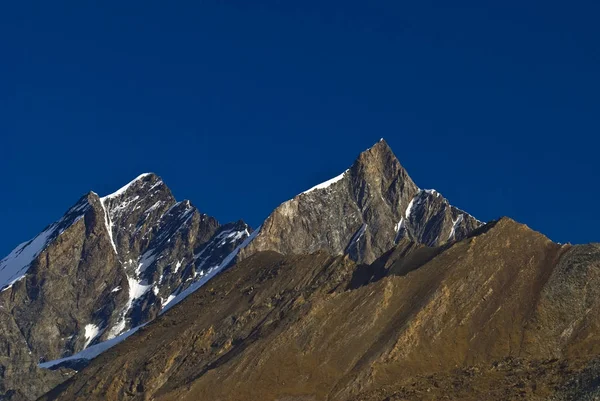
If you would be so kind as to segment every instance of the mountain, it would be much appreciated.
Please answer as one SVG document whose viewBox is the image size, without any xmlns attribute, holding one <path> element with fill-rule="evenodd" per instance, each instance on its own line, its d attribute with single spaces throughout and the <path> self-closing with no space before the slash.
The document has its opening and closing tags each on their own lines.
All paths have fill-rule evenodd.
<svg viewBox="0 0 600 401">
<path fill-rule="evenodd" d="M 600 321 L 600 245 L 563 246 L 505 217 L 479 228 L 461 240 L 433 248 L 404 239 L 370 265 L 358 264 L 348 256 L 333 256 L 324 250 L 305 255 L 284 255 L 271 251 L 257 252 L 218 276 L 130 338 L 93 360 L 88 367 L 44 396 L 42 400 L 120 400 L 124 399 L 191 400 L 324 400 L 519 399 L 545 400 L 592 399 L 599 394 L 597 355 L 600 351 L 598 332 Z"/>
<path fill-rule="evenodd" d="M 334 255 L 347 255 L 356 262 L 372 262 L 394 245 L 407 239 L 423 245 L 437 245 L 460 239 L 482 224 L 450 204 L 434 190 L 421 190 L 414 184 L 385 141 L 382 140 L 359 156 L 353 166 L 342 175 L 301 194 L 277 208 L 256 233 L 241 221 L 221 226 L 215 219 L 198 211 L 189 201 L 177 202 L 164 182 L 154 174 L 143 174 L 112 194 L 102 197 L 92 192 L 83 197 L 58 220 L 32 240 L 21 245 L 0 262 L 0 308 L 4 313 L 0 318 L 10 322 L 3 366 L 32 366 L 30 382 L 51 373 L 40 373 L 37 365 L 62 371 L 57 382 L 74 372 L 60 367 L 80 369 L 91 359 L 137 332 L 142 326 L 178 303 L 236 260 L 245 258 L 259 251 L 272 250 L 287 254 L 306 254 L 322 249 Z M 5 375 L 1 382 L 9 390 L 12 376 L 25 377 L 19 372 Z M 18 362 L 15 345 L 30 358 L 27 363 Z M 32 386 L 31 395 L 39 390 Z"/>
<path fill-rule="evenodd" d="M 215 274 L 233 260 L 232 253 L 253 231 L 242 221 L 221 225 L 214 218 L 200 212 L 188 201 L 177 202 L 168 188 L 158 176 L 150 173 L 141 175 L 115 193 L 102 197 L 92 192 L 84 196 L 56 222 L 50 225 L 33 239 L 20 245 L 0 262 L 0 325 L 3 329 L 3 340 L 0 344 L 0 385 L 8 392 L 14 380 L 21 381 L 25 370 L 38 374 L 37 363 L 67 357 L 104 341 L 110 340 L 153 319 L 171 303 L 177 303 L 181 295 L 205 278 Z M 36 385 L 31 385 L 31 394 L 35 393 Z"/>
<path fill-rule="evenodd" d="M 55 400 L 196 400 L 377 401 L 443 399 L 473 399 L 590 400 L 600 396 L 599 313 L 600 245 L 560 245 L 507 217 L 485 224 L 450 204 L 439 192 L 418 188 L 383 139 L 361 154 L 347 171 L 279 205 L 254 232 L 242 221 L 222 225 L 198 211 L 189 201 L 177 202 L 159 177 L 146 173 L 114 193 L 103 197 L 90 192 L 33 240 L 21 245 L 0 263 L 0 395 L 12 400 Z"/>
<path fill-rule="evenodd" d="M 348 254 L 354 261 L 371 263 L 401 239 L 405 237 L 422 244 L 434 246 L 461 239 L 482 224 L 467 213 L 454 207 L 436 191 L 418 189 L 383 138 L 371 148 L 361 153 L 352 166 L 342 174 L 314 187 L 283 203 L 266 219 L 255 239 L 240 255 L 242 259 L 258 251 L 272 250 L 285 254 L 304 254 L 323 249 L 334 255 Z"/>
</svg>

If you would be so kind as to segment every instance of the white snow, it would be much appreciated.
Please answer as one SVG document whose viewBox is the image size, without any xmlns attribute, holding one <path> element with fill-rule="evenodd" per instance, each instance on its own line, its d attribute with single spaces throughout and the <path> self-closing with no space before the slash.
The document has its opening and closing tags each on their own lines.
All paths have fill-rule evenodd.
<svg viewBox="0 0 600 401">
<path fill-rule="evenodd" d="M 395 237 L 394 242 L 397 243 L 401 237 L 402 231 L 404 229 L 406 229 L 406 222 L 404 218 L 402 216 L 400 220 L 396 225 L 395 228 L 396 233 Z"/>
<path fill-rule="evenodd" d="M 217 266 L 211 267 L 199 280 L 195 282 L 164 305 L 160 313 L 161 314 L 180 302 L 207 282 L 230 264 L 232 260 L 236 257 L 240 250 L 246 247 L 256 236 L 260 230 L 260 226 L 239 245 Z"/>
<path fill-rule="evenodd" d="M 87 324 L 84 329 L 84 334 L 86 342 L 85 343 L 83 349 L 87 348 L 88 346 L 101 332 L 99 327 L 93 324 Z"/>
<path fill-rule="evenodd" d="M 38 365 L 41 368 L 45 368 L 47 369 L 64 362 L 72 360 L 74 361 L 82 359 L 90 360 L 116 345 L 135 333 L 146 324 L 133 328 L 119 336 L 92 346 L 83 350 L 78 353 L 68 357 L 42 363 Z"/>
<path fill-rule="evenodd" d="M 56 223 L 49 227 L 33 239 L 20 245 L 16 248 L 6 257 L 0 261 L 0 289 L 6 286 L 10 286 L 24 277 L 31 263 L 45 248 L 51 236 L 55 233 L 56 227 Z"/>
<path fill-rule="evenodd" d="M 174 273 L 177 273 L 179 269 L 182 265 L 182 261 L 177 261 L 174 271 Z"/>
<path fill-rule="evenodd" d="M 120 291 L 122 289 L 120 288 L 122 287 L 119 286 L 115 287 L 115 288 L 111 290 L 111 293 Z"/>
<path fill-rule="evenodd" d="M 112 205 L 110 210 L 109 211 L 109 217 L 111 217 L 111 219 L 116 216 L 120 215 L 123 211 L 131 208 L 131 204 L 140 199 L 140 196 L 137 195 L 132 198 L 127 198 L 122 201 L 122 202 L 115 205 Z M 136 206 L 134 210 L 138 209 L 140 208 L 139 204 L 138 206 Z M 106 199 L 103 201 L 106 202 Z"/>
<path fill-rule="evenodd" d="M 172 294 L 170 295 L 169 295 L 167 299 L 164 302 L 161 298 L 162 308 L 163 310 L 176 296 Z"/>
<path fill-rule="evenodd" d="M 115 253 L 116 254 L 118 255 L 117 249 L 113 239 L 112 227 L 113 225 L 108 213 L 107 209 L 105 205 L 105 199 L 109 197 L 104 197 L 106 198 L 100 198 L 100 203 L 103 209 L 104 215 L 105 228 L 106 228 L 112 246 Z"/>
<path fill-rule="evenodd" d="M 127 191 L 128 188 L 137 181 L 153 173 L 143 173 L 130 182 L 113 193 L 112 193 L 101 198 L 100 197 L 101 201 L 102 201 L 119 196 L 120 195 Z"/>
<path fill-rule="evenodd" d="M 3 292 L 11 288 L 17 282 L 25 278 L 26 276 L 25 274 L 23 275 L 10 283 L 10 284 L 5 287 L 3 287 L 0 291 L 1 292 Z"/>
<path fill-rule="evenodd" d="M 408 220 L 410 217 L 411 212 L 414 205 L 415 200 L 419 195 L 418 193 L 409 203 L 406 209 L 405 214 L 405 218 Z"/>
<path fill-rule="evenodd" d="M 405 224 L 405 222 L 404 218 L 401 218 L 399 222 L 396 225 L 395 229 L 396 233 L 399 233 L 402 228 L 404 228 Z"/>
<path fill-rule="evenodd" d="M 449 240 L 455 236 L 456 230 L 464 219 L 464 215 L 462 214 L 460 214 L 453 222 L 453 226 L 449 235 L 448 240 Z"/>
<path fill-rule="evenodd" d="M 431 195 L 433 195 L 437 197 L 441 196 L 441 194 L 437 191 L 434 189 L 425 189 L 427 190 L 422 190 L 425 192 Z"/>
<path fill-rule="evenodd" d="M 139 298 L 141 298 L 145 293 L 149 291 L 152 286 L 151 284 L 149 285 L 143 284 L 143 281 L 139 282 L 134 278 L 128 276 L 129 292 L 129 302 L 132 303 Z"/>
<path fill-rule="evenodd" d="M 423 194 L 427 194 L 438 197 L 442 195 L 435 190 L 431 189 L 425 190 L 421 190 L 421 188 L 409 203 L 405 212 L 405 216 L 404 216 L 407 221 L 410 221 L 410 217 L 412 210 L 415 207 L 415 201 L 417 205 L 422 204 L 425 200 L 425 196 L 424 198 Z"/>
<path fill-rule="evenodd" d="M 145 294 L 152 288 L 152 284 L 145 284 L 144 281 L 138 282 L 134 277 L 128 277 L 129 293 L 129 298 L 127 303 L 121 312 L 118 320 L 116 324 L 111 328 L 107 337 L 109 340 L 114 338 L 122 333 L 126 326 L 127 314 L 132 307 L 135 301 L 140 298 Z"/>
<path fill-rule="evenodd" d="M 116 254 L 118 255 L 117 248 L 114 241 L 113 234 L 113 218 L 132 203 L 139 199 L 139 195 L 130 199 L 126 199 L 118 205 L 113 205 L 109 212 L 107 202 L 125 193 L 129 187 L 137 181 L 151 174 L 152 173 L 144 173 L 139 176 L 115 192 L 100 198 L 100 202 L 104 211 L 105 220 L 105 224 L 111 244 Z M 154 206 L 158 207 L 156 204 Z"/>
<path fill-rule="evenodd" d="M 319 189 L 323 189 L 328 187 L 344 178 L 345 174 L 349 171 L 347 170 L 341 174 L 333 178 L 315 186 L 301 193 L 304 194 Z"/>
<path fill-rule="evenodd" d="M 230 230 L 224 231 L 217 236 L 217 238 L 222 238 L 218 245 L 220 247 L 226 244 L 226 243 L 235 241 L 240 239 L 245 236 L 249 235 L 248 231 L 249 230 L 245 229 L 240 231 L 236 230 Z"/>
</svg>

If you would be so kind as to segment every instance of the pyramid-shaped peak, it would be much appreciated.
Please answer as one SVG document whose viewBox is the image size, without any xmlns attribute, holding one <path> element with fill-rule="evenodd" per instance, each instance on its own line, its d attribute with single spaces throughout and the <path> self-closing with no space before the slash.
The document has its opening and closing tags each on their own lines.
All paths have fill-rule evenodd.
<svg viewBox="0 0 600 401">
<path fill-rule="evenodd" d="M 138 176 L 134 179 L 116 191 L 101 198 L 104 201 L 114 198 L 118 197 L 128 192 L 137 191 L 141 189 L 150 190 L 162 186 L 168 190 L 159 176 L 154 173 L 148 172 L 150 173 L 144 173 Z"/>
<path fill-rule="evenodd" d="M 389 180 L 393 180 L 400 176 L 400 180 L 404 181 L 411 187 L 417 188 L 410 178 L 408 174 L 399 161 L 386 141 L 382 138 L 371 147 L 359 154 L 358 157 L 350 169 L 353 175 L 360 175 L 364 178 L 370 177 L 376 179 L 380 178 L 387 182 Z"/>
<path fill-rule="evenodd" d="M 382 137 L 379 141 L 369 148 L 361 153 L 358 158 L 356 162 L 367 163 L 377 162 L 380 163 L 399 163 L 398 159 L 397 159 L 392 150 L 386 141 Z"/>
<path fill-rule="evenodd" d="M 369 148 L 365 151 L 391 151 L 391 149 L 389 145 L 385 139 L 383 138 L 382 138 Z"/>
</svg>

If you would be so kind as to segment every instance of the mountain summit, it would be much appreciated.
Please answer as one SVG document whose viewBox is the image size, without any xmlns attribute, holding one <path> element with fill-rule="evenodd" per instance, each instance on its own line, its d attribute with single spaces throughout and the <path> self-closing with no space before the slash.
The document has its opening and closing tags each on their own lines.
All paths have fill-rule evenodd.
<svg viewBox="0 0 600 401">
<path fill-rule="evenodd" d="M 0 365 L 10 368 L 4 376 L 4 384 L 10 386 L 11 380 L 24 380 L 32 364 L 68 357 L 103 341 L 110 340 L 153 319 L 171 303 L 177 303 L 180 296 L 197 283 L 205 281 L 232 261 L 231 253 L 253 232 L 243 221 L 221 225 L 214 218 L 200 212 L 188 201 L 177 202 L 160 177 L 147 172 L 111 194 L 100 198 L 94 191 L 84 196 L 58 220 L 33 239 L 20 245 L 0 262 L 0 324 L 5 342 L 0 347 Z"/>
<path fill-rule="evenodd" d="M 354 261 L 371 263 L 404 237 L 429 246 L 438 246 L 450 241 L 459 240 L 483 224 L 467 213 L 453 207 L 436 190 L 420 190 L 402 166 L 383 138 L 371 148 L 361 153 L 351 167 L 339 175 L 300 194 L 279 206 L 265 221 L 255 239 L 242 253 L 242 258 L 259 251 L 271 250 L 286 254 L 304 254 L 323 249 L 335 255 L 348 254 Z"/>
</svg>

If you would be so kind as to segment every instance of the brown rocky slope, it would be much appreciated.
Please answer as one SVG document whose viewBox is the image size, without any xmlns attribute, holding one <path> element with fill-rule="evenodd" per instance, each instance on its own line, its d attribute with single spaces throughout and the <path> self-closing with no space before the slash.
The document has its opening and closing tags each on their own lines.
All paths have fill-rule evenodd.
<svg viewBox="0 0 600 401">
<path fill-rule="evenodd" d="M 271 252 L 255 254 L 219 276 L 131 338 L 95 359 L 88 367 L 42 398 L 68 400 L 331 400 L 462 399 L 469 386 L 488 396 L 479 399 L 513 399 L 513 393 L 490 391 L 522 371 L 528 393 L 515 392 L 516 396 L 534 399 L 565 399 L 586 386 L 569 386 L 569 379 L 554 383 L 552 378 L 561 373 L 556 358 L 590 387 L 582 397 L 591 397 L 595 387 L 592 379 L 595 365 L 569 361 L 591 360 L 600 350 L 598 333 L 600 298 L 600 245 L 562 246 L 507 218 L 483 226 L 464 240 L 433 249 L 404 240 L 370 266 L 356 264 L 346 256 L 332 257 L 323 252 L 302 256 L 285 256 Z M 522 364 L 493 373 L 488 367 L 507 358 L 524 358 Z M 461 393 L 460 380 L 469 369 L 481 369 L 475 384 L 466 380 Z M 536 362 L 550 359 L 549 373 L 536 375 Z M 431 380 L 457 387 L 454 391 L 431 390 Z M 405 391 L 408 385 L 416 392 Z"/>
</svg>

